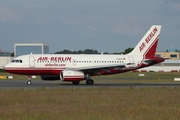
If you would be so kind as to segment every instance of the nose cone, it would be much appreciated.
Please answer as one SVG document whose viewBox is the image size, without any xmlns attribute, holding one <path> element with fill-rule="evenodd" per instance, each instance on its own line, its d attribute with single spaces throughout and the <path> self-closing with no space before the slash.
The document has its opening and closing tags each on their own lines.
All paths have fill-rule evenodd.
<svg viewBox="0 0 180 120">
<path fill-rule="evenodd" d="M 6 66 L 3 66 L 3 68 L 6 72 L 8 69 L 8 65 L 4 65 Z"/>
<path fill-rule="evenodd" d="M 4 66 L 3 65 L 3 69 L 7 72 L 8 72 L 12 73 L 12 69 L 14 69 L 8 64 Z"/>
</svg>

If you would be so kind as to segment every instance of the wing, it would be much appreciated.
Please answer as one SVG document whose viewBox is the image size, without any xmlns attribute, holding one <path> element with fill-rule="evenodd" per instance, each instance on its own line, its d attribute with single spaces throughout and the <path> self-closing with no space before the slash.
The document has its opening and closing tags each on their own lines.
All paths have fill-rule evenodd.
<svg viewBox="0 0 180 120">
<path fill-rule="evenodd" d="M 84 67 L 72 68 L 67 68 L 71 70 L 82 71 L 87 73 L 94 74 L 95 73 L 96 74 L 100 74 L 100 71 L 111 72 L 109 71 L 115 69 L 122 70 L 128 67 L 127 66 L 127 65 L 131 65 L 135 63 L 125 63 L 123 64 L 118 64 L 120 65 L 114 64 L 105 65 L 91 66 Z"/>
</svg>

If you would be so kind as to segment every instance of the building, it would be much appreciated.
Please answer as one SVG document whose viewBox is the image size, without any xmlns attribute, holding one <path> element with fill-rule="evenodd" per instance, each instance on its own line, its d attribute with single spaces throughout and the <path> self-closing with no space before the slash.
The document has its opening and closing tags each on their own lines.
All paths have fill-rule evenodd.
<svg viewBox="0 0 180 120">
<path fill-rule="evenodd" d="M 34 54 L 48 54 L 49 52 L 49 45 L 48 45 L 41 43 L 18 43 L 14 44 L 14 57 L 16 57 L 22 55 L 33 53 Z"/>
<path fill-rule="evenodd" d="M 11 57 L 11 53 L 9 52 L 5 52 L 0 50 L 0 69 L 2 69 L 4 65 L 5 65 L 12 61 L 12 58 L 13 60 L 15 56 L 16 57 L 22 55 L 33 53 L 34 54 L 48 54 L 49 52 L 49 45 L 48 45 L 41 43 L 16 43 L 18 44 L 14 44 L 14 57 Z"/>
<path fill-rule="evenodd" d="M 10 61 L 14 58 L 12 56 L 11 58 L 11 53 L 10 52 L 0 51 L 0 69 L 2 69 L 4 65 L 8 64 L 10 62 L 12 62 Z"/>
<path fill-rule="evenodd" d="M 148 71 L 163 72 L 180 72 L 180 60 L 165 60 L 164 62 L 157 64 L 155 64 L 155 65 L 140 69 L 137 71 L 147 71 L 148 73 Z"/>
<path fill-rule="evenodd" d="M 158 52 L 154 53 L 157 54 L 155 55 L 166 59 L 179 60 L 180 58 L 180 53 L 178 52 Z"/>
</svg>

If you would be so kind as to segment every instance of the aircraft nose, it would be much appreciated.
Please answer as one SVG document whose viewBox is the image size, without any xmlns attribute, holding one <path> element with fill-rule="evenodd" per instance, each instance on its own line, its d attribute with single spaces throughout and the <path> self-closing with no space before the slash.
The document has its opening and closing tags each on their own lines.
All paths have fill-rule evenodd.
<svg viewBox="0 0 180 120">
<path fill-rule="evenodd" d="M 7 66 L 5 66 L 7 65 L 3 66 L 3 68 L 6 72 L 7 69 Z"/>
<path fill-rule="evenodd" d="M 14 68 L 12 68 L 12 66 L 8 64 L 4 66 L 3 67 L 4 71 L 11 73 L 13 72 Z"/>
<path fill-rule="evenodd" d="M 7 71 L 9 70 L 9 65 L 7 64 L 8 65 L 4 65 L 3 68 L 6 72 Z"/>
</svg>

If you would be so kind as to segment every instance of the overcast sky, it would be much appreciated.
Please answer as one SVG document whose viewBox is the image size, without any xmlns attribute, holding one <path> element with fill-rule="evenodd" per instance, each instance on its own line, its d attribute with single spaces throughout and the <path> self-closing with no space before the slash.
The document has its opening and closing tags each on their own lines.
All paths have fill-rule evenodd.
<svg viewBox="0 0 180 120">
<path fill-rule="evenodd" d="M 66 49 L 73 51 L 91 49 L 97 50 L 100 52 L 107 52 L 111 53 L 124 51 L 126 48 L 135 47 L 140 40 L 151 26 L 155 24 L 162 25 L 159 43 L 158 46 L 158 51 L 165 51 L 166 49 L 175 48 L 180 49 L 180 0 L 0 0 L 0 50 L 13 52 L 14 47 L 14 43 L 42 43 L 49 44 L 51 53 L 52 53 Z"/>
</svg>

